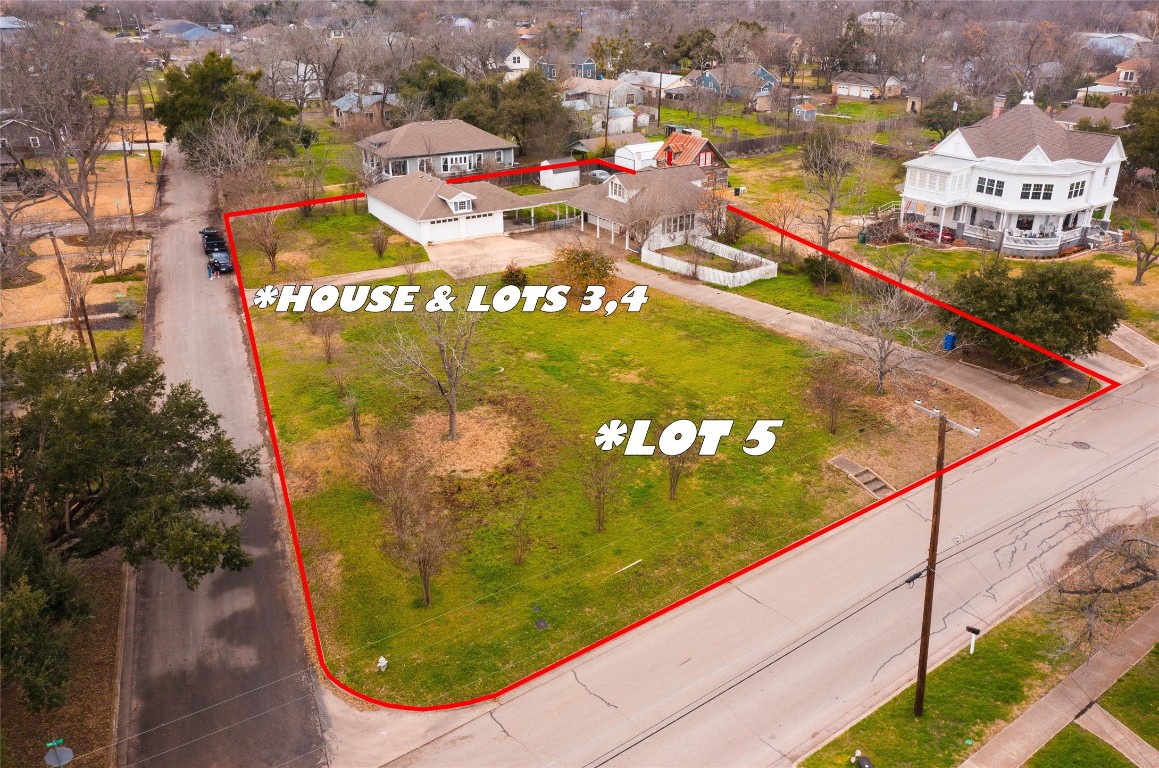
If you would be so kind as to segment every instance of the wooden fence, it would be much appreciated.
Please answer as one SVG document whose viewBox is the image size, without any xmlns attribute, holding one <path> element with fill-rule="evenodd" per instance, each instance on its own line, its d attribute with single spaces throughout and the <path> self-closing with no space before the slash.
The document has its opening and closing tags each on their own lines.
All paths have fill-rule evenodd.
<svg viewBox="0 0 1159 768">
<path fill-rule="evenodd" d="M 722 142 L 714 142 L 718 150 L 726 156 L 735 156 L 767 153 L 786 146 L 800 143 L 816 128 L 816 124 L 808 124 L 809 128 L 784 134 Z M 859 135 L 896 130 L 902 125 L 905 118 L 900 117 L 885 120 L 868 122 L 856 122 L 845 125 L 831 125 L 840 135 L 847 136 Z"/>
</svg>

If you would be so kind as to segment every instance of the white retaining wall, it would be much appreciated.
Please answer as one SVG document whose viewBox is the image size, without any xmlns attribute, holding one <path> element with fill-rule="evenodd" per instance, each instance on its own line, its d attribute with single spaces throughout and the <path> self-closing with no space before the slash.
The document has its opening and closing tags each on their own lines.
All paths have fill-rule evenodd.
<svg viewBox="0 0 1159 768">
<path fill-rule="evenodd" d="M 711 283 L 735 288 L 763 279 L 777 277 L 777 263 L 764 259 L 752 254 L 697 236 L 691 239 L 691 244 L 715 255 L 734 261 L 745 259 L 751 260 L 759 265 L 739 272 L 727 272 L 702 266 L 698 267 L 684 260 L 664 255 L 645 247 L 641 249 L 641 260 L 646 264 Z"/>
</svg>

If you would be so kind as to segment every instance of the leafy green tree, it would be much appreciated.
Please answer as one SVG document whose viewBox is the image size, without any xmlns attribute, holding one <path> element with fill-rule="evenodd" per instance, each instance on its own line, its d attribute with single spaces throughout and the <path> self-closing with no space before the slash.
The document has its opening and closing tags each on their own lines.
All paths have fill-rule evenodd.
<svg viewBox="0 0 1159 768">
<path fill-rule="evenodd" d="M 1083 106 L 1090 108 L 1103 108 L 1109 106 L 1109 97 L 1105 95 L 1088 91 L 1085 95 L 1083 101 Z"/>
<path fill-rule="evenodd" d="M 537 70 L 531 70 L 515 80 L 504 82 L 501 77 L 486 78 L 471 84 L 467 96 L 454 107 L 454 116 L 491 133 L 511 137 L 520 145 L 521 152 L 558 153 L 566 143 L 573 126 L 573 113 L 562 105 L 561 93 L 558 87 L 549 81 Z"/>
<path fill-rule="evenodd" d="M 706 61 L 710 62 L 720 57 L 715 45 L 717 35 L 709 28 L 701 28 L 691 32 L 685 32 L 677 36 L 672 52 L 672 63 L 677 65 L 686 64 L 692 68 L 701 68 Z"/>
<path fill-rule="evenodd" d="M 947 300 L 959 308 L 1016 335 L 1065 357 L 1073 357 L 1095 353 L 1100 340 L 1111 334 L 1126 315 L 1126 305 L 1114 287 L 1112 270 L 1087 261 L 1027 265 L 1019 275 L 1012 277 L 1010 263 L 998 256 L 991 256 L 975 270 L 959 276 L 947 290 Z M 1021 344 L 952 314 L 950 322 L 963 338 L 985 345 L 999 358 L 1024 366 L 1045 362 L 1041 355 Z"/>
<path fill-rule="evenodd" d="M 229 56 L 222 57 L 215 51 L 210 51 L 201 62 L 192 62 L 185 71 L 172 66 L 164 73 L 164 93 L 154 106 L 155 117 L 165 127 L 165 141 L 180 140 L 204 131 L 215 115 L 233 112 L 261 125 L 260 138 L 263 143 L 287 143 L 293 134 L 285 121 L 298 113 L 296 106 L 262 95 L 257 86 L 262 74 L 260 70 L 247 72 L 239 68 Z"/>
<path fill-rule="evenodd" d="M 597 69 L 607 77 L 614 77 L 622 72 L 633 69 L 639 61 L 641 47 L 625 29 L 617 37 L 609 37 L 597 36 L 590 45 L 589 54 L 596 63 Z"/>
<path fill-rule="evenodd" d="M 923 105 L 918 123 L 923 127 L 938 132 L 939 139 L 943 139 L 958 126 L 970 126 L 987 116 L 987 111 L 966 94 L 950 90 L 945 90 L 940 92 Z M 958 113 L 953 112 L 953 105 L 956 101 L 958 105 Z"/>
<path fill-rule="evenodd" d="M 1132 127 L 1121 135 L 1129 165 L 1133 168 L 1148 168 L 1159 169 L 1159 91 L 1137 94 L 1124 114 L 1124 119 Z"/>
<path fill-rule="evenodd" d="M 449 69 L 432 56 L 428 56 L 415 62 L 411 66 L 400 73 L 397 88 L 400 97 L 409 100 L 420 100 L 430 108 L 435 119 L 445 119 L 451 116 L 456 103 L 468 95 L 468 81 Z"/>
<path fill-rule="evenodd" d="M 238 452 L 201 396 L 187 383 L 167 386 L 158 357 L 131 349 L 123 339 L 113 343 L 102 355 L 101 365 L 89 375 L 83 349 L 46 330 L 34 332 L 0 356 L 5 383 L 0 421 L 3 437 L 0 454 L 5 471 L 0 475 L 0 527 L 8 544 L 3 556 L 0 584 L 5 590 L 2 604 L 4 679 L 17 682 L 31 705 L 44 708 L 59 703 L 63 681 L 59 660 L 68 651 L 54 644 L 85 612 L 81 583 L 71 564 L 118 546 L 132 566 L 152 558 L 180 571 L 189 589 L 195 588 L 203 576 L 220 568 L 241 570 L 253 560 L 241 547 L 241 524 L 229 524 L 205 512 L 245 513 L 249 502 L 236 486 L 258 475 L 257 448 Z"/>
<path fill-rule="evenodd" d="M 500 105 L 504 83 L 502 76 L 491 76 L 470 84 L 467 95 L 454 106 L 453 115 L 458 118 L 492 134 L 501 135 L 505 133 Z"/>
</svg>

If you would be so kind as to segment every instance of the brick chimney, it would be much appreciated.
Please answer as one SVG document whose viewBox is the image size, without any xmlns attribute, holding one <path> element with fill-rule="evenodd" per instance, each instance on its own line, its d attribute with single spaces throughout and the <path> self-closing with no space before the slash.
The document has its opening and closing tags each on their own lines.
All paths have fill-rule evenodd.
<svg viewBox="0 0 1159 768">
<path fill-rule="evenodd" d="M 999 94 L 994 97 L 991 118 L 995 119 L 1000 116 L 1004 109 L 1006 98 L 1005 94 Z"/>
</svg>

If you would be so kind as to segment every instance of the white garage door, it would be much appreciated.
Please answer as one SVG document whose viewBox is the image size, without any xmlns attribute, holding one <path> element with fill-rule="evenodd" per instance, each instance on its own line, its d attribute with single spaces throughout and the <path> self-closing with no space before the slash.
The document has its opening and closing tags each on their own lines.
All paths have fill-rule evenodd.
<svg viewBox="0 0 1159 768">
<path fill-rule="evenodd" d="M 450 240 L 456 240 L 461 237 L 460 230 L 460 223 L 458 219 L 440 220 L 436 223 L 432 222 L 429 226 L 427 238 L 431 242 L 444 242 Z"/>
<path fill-rule="evenodd" d="M 836 91 L 837 95 L 849 95 L 849 86 L 846 84 L 838 84 Z"/>
</svg>

